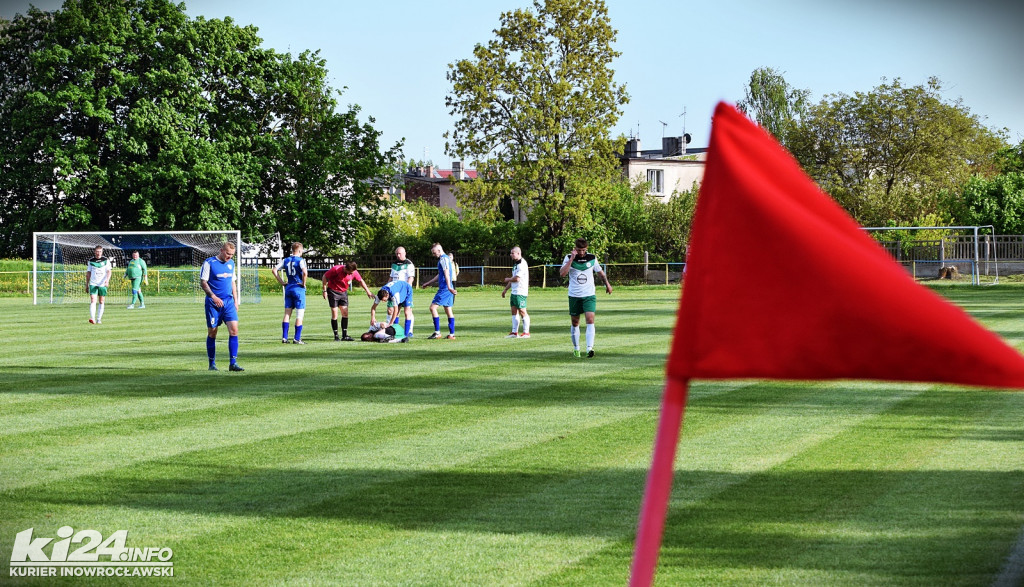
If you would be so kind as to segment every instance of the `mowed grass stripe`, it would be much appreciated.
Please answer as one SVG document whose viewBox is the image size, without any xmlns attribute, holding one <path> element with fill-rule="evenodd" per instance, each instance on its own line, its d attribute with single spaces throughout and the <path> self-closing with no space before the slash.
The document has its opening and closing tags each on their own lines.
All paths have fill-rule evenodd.
<svg viewBox="0 0 1024 587">
<path fill-rule="evenodd" d="M 24 434 L 7 438 L 7 447 L 0 457 L 0 468 L 10 472 L 0 482 L 0 491 L 164 457 L 188 450 L 246 443 L 256 439 L 333 426 L 340 422 L 373 419 L 392 414 L 429 408 L 432 404 L 477 400 L 482 396 L 506 394 L 517 388 L 530 388 L 529 381 L 518 381 L 512 389 L 500 379 L 491 380 L 491 385 L 481 390 L 479 385 L 469 393 L 457 391 L 463 381 L 468 385 L 476 379 L 475 368 L 465 368 L 462 373 L 450 370 L 443 378 L 431 378 L 425 388 L 413 388 L 399 380 L 378 390 L 364 388 L 354 395 L 379 393 L 383 401 L 327 402 L 322 390 L 308 391 L 305 397 L 259 398 L 239 403 L 182 413 L 106 422 L 89 426 L 58 429 L 45 434 Z M 603 376 L 615 367 L 607 365 L 591 367 L 580 379 L 581 384 Z M 498 365 L 495 371 L 515 371 L 515 364 Z M 550 378 L 538 377 L 534 383 L 549 385 Z"/>
<path fill-rule="evenodd" d="M 669 520 L 662 566 L 659 571 L 668 584 L 704 580 L 708 572 L 752 583 L 781 579 L 800 582 L 891 582 L 911 584 L 941 584 L 946 576 L 974 583 L 991 568 L 992 562 L 973 568 L 963 566 L 969 560 L 985 559 L 978 551 L 966 557 L 951 556 L 951 549 L 961 553 L 965 549 L 954 544 L 983 529 L 986 520 L 955 519 L 948 488 L 965 482 L 975 486 L 991 483 L 999 487 L 1004 507 L 1024 473 L 996 474 L 980 471 L 933 471 L 930 467 L 957 436 L 922 434 L 922 428 L 913 425 L 934 418 L 957 421 L 960 432 L 980 426 L 1001 404 L 1004 397 L 975 392 L 924 392 L 775 468 L 744 480 L 707 502 L 673 510 Z M 983 499 L 966 508 L 992 506 Z M 710 474 L 702 470 L 689 473 L 698 477 Z M 1003 555 L 990 553 L 989 560 L 999 560 Z M 1014 532 L 1003 529 L 1011 544 Z"/>
<path fill-rule="evenodd" d="M 411 537 L 398 533 L 393 540 L 375 541 L 376 548 L 356 557 L 340 557 L 325 575 L 346 577 L 357 584 L 438 582 L 451 585 L 482 573 L 502 584 L 523 584 L 571 564 L 632 534 L 649 454 L 654 418 L 647 417 L 617 424 L 613 427 L 632 426 L 628 433 L 603 428 L 585 432 L 580 437 L 554 440 L 480 462 L 455 473 L 410 480 L 407 487 L 382 486 L 379 494 L 361 497 L 361 501 L 390 513 L 371 512 L 360 517 L 386 517 L 398 508 L 408 517 L 438 520 L 438 513 L 420 511 L 425 498 L 419 493 L 451 495 L 450 521 L 437 530 Z M 502 476 L 502 487 L 490 490 L 503 496 L 486 499 L 475 507 L 470 497 L 451 493 L 480 482 L 476 476 Z M 755 471 L 763 467 L 761 454 L 750 454 L 738 465 L 735 453 L 724 459 L 719 451 L 719 465 L 743 466 Z M 383 576 L 366 573 L 369 561 L 386 557 L 391 563 Z M 801 418 L 804 433 L 817 430 L 827 417 L 821 413 L 815 418 Z M 444 544 L 459 546 L 452 556 L 445 557 L 437 549 Z M 523 494 L 514 494 L 504 485 L 526 485 L 532 488 Z M 508 521 L 510 511 L 528 515 L 529 520 Z M 801 394 L 813 397 L 822 390 L 807 387 Z M 337 501 L 338 507 L 349 513 L 352 503 Z M 397 500 L 387 497 L 415 492 L 412 497 Z M 621 444 L 623 435 L 635 439 L 626 447 Z M 851 418 L 847 425 L 869 416 L 862 414 Z M 324 515 L 320 505 L 310 515 Z M 768 427 L 761 427 L 762 433 L 777 434 Z M 719 418 L 734 419 L 728 413 L 719 413 Z M 306 577 L 315 576 L 321 572 L 309 570 Z M 709 494 L 721 489 L 704 487 Z M 727 427 L 717 429 L 724 437 Z M 791 450 L 800 451 L 798 442 Z M 562 536 L 560 543 L 551 536 Z"/>
</svg>

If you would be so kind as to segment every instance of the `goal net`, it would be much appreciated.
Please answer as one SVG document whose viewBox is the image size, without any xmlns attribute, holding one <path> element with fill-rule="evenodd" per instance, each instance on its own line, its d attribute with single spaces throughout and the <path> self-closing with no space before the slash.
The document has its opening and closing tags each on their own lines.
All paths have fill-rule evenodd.
<svg viewBox="0 0 1024 587">
<path fill-rule="evenodd" d="M 241 243 L 240 231 L 120 232 L 38 232 L 33 234 L 33 303 L 76 303 L 89 301 L 86 273 L 88 260 L 94 257 L 95 246 L 101 246 L 113 266 L 106 303 L 127 304 L 131 299 L 131 283 L 125 276 L 126 265 L 136 250 L 147 265 L 149 284 L 142 287 L 147 300 L 196 302 L 206 298 L 200 287 L 199 273 L 202 263 L 209 257 L 217 255 L 223 242 L 236 243 L 236 269 L 239 279 L 239 292 L 242 303 L 258 303 L 261 297 L 255 260 L 268 243 Z"/>
<path fill-rule="evenodd" d="M 884 249 L 918 281 L 939 281 L 974 285 L 998 283 L 999 269 L 994 230 L 993 226 L 915 226 L 911 227 L 868 227 L 864 228 Z"/>
</svg>

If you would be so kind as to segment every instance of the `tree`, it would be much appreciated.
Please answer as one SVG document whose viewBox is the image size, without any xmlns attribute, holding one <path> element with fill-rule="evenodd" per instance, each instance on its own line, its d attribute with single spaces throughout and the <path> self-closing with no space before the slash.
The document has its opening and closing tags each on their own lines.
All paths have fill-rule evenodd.
<svg viewBox="0 0 1024 587">
<path fill-rule="evenodd" d="M 358 106 L 339 112 L 335 92 L 327 84 L 325 63 L 313 52 L 294 57 L 263 48 L 255 27 L 239 27 L 230 20 L 189 19 L 182 6 L 166 0 L 69 0 L 54 14 L 31 10 L 0 27 L 0 60 L 12 74 L 0 77 L 0 227 L 0 253 L 22 253 L 32 230 L 189 229 L 243 229 L 243 237 L 279 231 L 286 240 L 302 240 L 327 253 L 350 234 L 348 228 L 377 203 L 378 186 L 390 178 L 395 149 L 380 153 L 377 130 L 357 120 Z"/>
<path fill-rule="evenodd" d="M 783 73 L 769 67 L 764 67 L 753 70 L 745 92 L 745 97 L 737 103 L 738 109 L 751 118 L 773 135 L 784 145 L 788 145 L 790 136 L 805 112 L 808 104 L 809 90 L 793 88 L 784 78 Z"/>
<path fill-rule="evenodd" d="M 830 95 L 809 108 L 789 138 L 788 146 L 812 178 L 860 222 L 867 225 L 889 225 L 940 212 L 942 192 L 956 192 L 974 173 L 991 174 L 995 172 L 994 155 L 1005 143 L 1001 135 L 990 130 L 960 101 L 948 102 L 942 99 L 940 80 L 932 77 L 926 85 L 905 87 L 899 79 L 880 85 L 865 93 Z"/>
<path fill-rule="evenodd" d="M 575 235 L 601 231 L 589 210 L 607 192 L 618 172 L 617 144 L 609 135 L 628 99 L 624 85 L 616 84 L 610 64 L 620 54 L 611 47 L 616 38 L 603 0 L 534 0 L 532 11 L 520 9 L 503 13 L 494 40 L 475 46 L 472 59 L 463 59 L 449 65 L 448 79 L 453 86 L 445 101 L 455 119 L 454 129 L 446 134 L 446 151 L 457 158 L 471 159 L 481 175 L 476 181 L 463 183 L 457 195 L 466 214 L 494 219 L 503 197 L 514 197 L 529 214 L 529 221 L 553 254 L 558 254 Z"/>
<path fill-rule="evenodd" d="M 967 225 L 994 225 L 996 234 L 1024 234 L 1024 172 L 1011 172 L 988 178 L 976 176 L 971 178 L 961 190 L 951 194 L 948 204 L 950 213 L 955 221 Z"/>
</svg>

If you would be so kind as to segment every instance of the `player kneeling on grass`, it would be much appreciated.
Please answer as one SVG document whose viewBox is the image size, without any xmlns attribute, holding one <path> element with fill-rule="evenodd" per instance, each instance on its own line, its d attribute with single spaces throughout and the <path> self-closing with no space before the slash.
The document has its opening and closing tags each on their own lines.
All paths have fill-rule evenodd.
<svg viewBox="0 0 1024 587">
<path fill-rule="evenodd" d="M 375 299 L 357 270 L 357 263 L 350 261 L 343 265 L 336 265 L 330 268 L 325 274 L 322 281 L 323 285 L 323 298 L 328 301 L 331 311 L 331 324 L 335 341 L 353 341 L 348 335 L 348 291 L 353 280 L 357 281 L 364 291 L 371 300 Z M 341 323 L 342 337 L 338 337 L 338 323 L 339 307 L 342 318 Z"/>
<path fill-rule="evenodd" d="M 426 283 L 422 284 L 421 288 L 427 287 L 435 282 L 438 282 L 438 290 L 430 306 L 430 310 L 435 328 L 434 332 L 428 339 L 440 339 L 440 322 L 437 307 L 444 307 L 448 320 L 449 333 L 446 339 L 454 339 L 455 321 L 453 311 L 453 306 L 457 292 L 454 287 L 454 268 L 451 257 L 445 254 L 442 246 L 438 243 L 434 243 L 431 251 L 438 260 L 438 274 Z"/>
<path fill-rule="evenodd" d="M 402 338 L 407 338 L 411 336 L 411 320 L 408 316 L 413 305 L 413 289 L 406 281 L 392 281 L 383 286 L 377 293 L 370 311 L 371 317 L 370 324 L 375 327 L 378 323 L 376 316 L 376 308 L 382 302 L 386 302 L 387 314 L 387 319 L 384 323 L 385 328 L 398 325 L 399 308 L 405 308 L 407 319 Z"/>
<path fill-rule="evenodd" d="M 111 261 L 103 255 L 103 246 L 95 246 L 94 251 L 94 258 L 88 261 L 86 272 L 88 290 L 90 297 L 90 324 L 101 324 L 105 302 L 112 270 Z"/>
<path fill-rule="evenodd" d="M 581 314 L 585 315 L 587 327 L 586 332 L 587 356 L 593 358 L 594 354 L 596 299 L 594 273 L 598 273 L 603 279 L 607 293 L 611 294 L 613 290 L 605 274 L 595 256 L 587 252 L 588 244 L 585 239 L 577 239 L 572 253 L 566 255 L 559 271 L 560 276 L 568 278 L 569 311 L 571 320 L 571 340 L 574 345 L 574 357 L 580 357 L 579 342 L 579 319 Z"/>
<path fill-rule="evenodd" d="M 218 254 L 205 260 L 200 271 L 200 286 L 207 296 L 205 302 L 205 311 L 208 330 L 207 347 L 209 363 L 209 370 L 216 371 L 215 354 L 215 345 L 218 326 L 223 323 L 227 325 L 229 334 L 230 371 L 244 371 L 237 363 L 238 345 L 238 318 L 236 302 L 239 298 L 237 276 L 232 258 L 235 252 L 235 244 L 228 242 L 222 244 Z"/>
<path fill-rule="evenodd" d="M 512 330 L 505 338 L 530 338 L 530 317 L 527 311 L 527 299 L 529 286 L 528 263 L 523 259 L 520 247 L 516 246 L 511 249 L 510 255 L 514 263 L 512 276 L 504 279 L 506 285 L 501 294 L 503 298 L 511 288 L 510 304 L 512 317 Z M 520 319 L 522 319 L 523 333 L 518 335 Z"/>
<path fill-rule="evenodd" d="M 292 255 L 283 259 L 272 271 L 275 278 L 284 288 L 284 315 L 282 323 L 282 343 L 287 343 L 290 320 L 294 308 L 296 314 L 294 344 L 305 344 L 302 340 L 303 317 L 306 304 L 306 282 L 308 275 L 308 271 L 306 263 L 302 256 L 304 248 L 301 243 L 296 242 L 291 245 Z M 286 276 L 286 281 L 279 274 L 282 270 Z"/>
</svg>

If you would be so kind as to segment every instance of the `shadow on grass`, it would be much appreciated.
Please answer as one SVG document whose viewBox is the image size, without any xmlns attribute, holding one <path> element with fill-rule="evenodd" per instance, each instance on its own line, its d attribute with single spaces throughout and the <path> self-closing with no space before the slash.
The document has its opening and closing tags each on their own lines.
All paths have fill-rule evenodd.
<svg viewBox="0 0 1024 587">
<path fill-rule="evenodd" d="M 751 475 L 690 469 L 676 473 L 675 501 L 667 525 L 662 565 L 684 569 L 790 568 L 875 574 L 881 577 L 937 576 L 954 583 L 957 576 L 996 573 L 1019 532 L 1023 511 L 1024 471 L 769 471 Z M 421 531 L 467 531 L 595 536 L 629 541 L 634 530 L 645 471 L 620 469 L 525 471 L 507 470 L 439 470 L 346 469 L 330 470 L 194 466 L 152 463 L 143 468 L 78 479 L 74 484 L 55 484 L 7 493 L 0 499 L 62 505 L 119 507 L 172 511 L 187 514 L 332 520 Z"/>
</svg>

